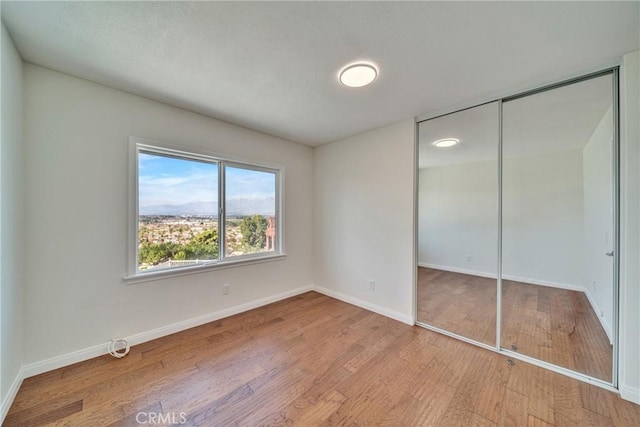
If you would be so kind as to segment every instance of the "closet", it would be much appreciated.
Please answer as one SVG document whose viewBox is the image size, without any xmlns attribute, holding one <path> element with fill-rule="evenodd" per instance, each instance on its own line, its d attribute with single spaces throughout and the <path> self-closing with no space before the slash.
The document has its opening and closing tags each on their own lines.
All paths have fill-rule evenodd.
<svg viewBox="0 0 640 427">
<path fill-rule="evenodd" d="M 617 387 L 618 239 L 618 69 L 614 68 L 418 122 L 417 259 L 417 321 L 419 325 L 528 362 L 608 387 Z"/>
</svg>

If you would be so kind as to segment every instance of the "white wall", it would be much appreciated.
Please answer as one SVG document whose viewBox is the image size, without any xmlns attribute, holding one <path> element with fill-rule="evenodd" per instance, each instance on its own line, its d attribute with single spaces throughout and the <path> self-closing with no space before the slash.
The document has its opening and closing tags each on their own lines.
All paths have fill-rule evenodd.
<svg viewBox="0 0 640 427">
<path fill-rule="evenodd" d="M 622 397 L 640 404 L 640 255 L 640 120 L 640 51 L 635 51 L 624 56 L 621 72 L 621 191 L 622 198 L 621 215 L 621 235 L 620 320 L 620 382 L 619 386 Z"/>
<path fill-rule="evenodd" d="M 325 288 L 339 298 L 348 299 L 409 323 L 413 323 L 413 245 L 414 153 L 415 123 L 410 119 L 314 149 L 314 276 L 316 285 Z M 369 280 L 376 280 L 376 290 L 368 290 Z"/>
<path fill-rule="evenodd" d="M 613 258 L 605 255 L 614 249 L 613 210 L 613 183 L 612 179 L 613 151 L 613 114 L 611 106 L 601 120 L 583 151 L 584 193 L 584 254 L 585 281 L 584 286 L 596 314 L 599 318 L 608 336 L 612 341 L 613 309 L 613 294 L 614 272 Z"/>
<path fill-rule="evenodd" d="M 441 167 L 425 168 L 419 170 L 418 190 L 418 229 L 419 265 L 486 276 L 497 276 L 498 213 L 497 209 L 498 193 L 498 176 L 497 161 L 484 161 L 459 164 Z"/>
<path fill-rule="evenodd" d="M 524 282 L 557 284 L 569 287 L 582 287 L 584 280 L 583 223 L 583 179 L 582 150 L 576 150 L 548 153 L 524 157 L 507 157 L 508 141 L 505 141 L 505 156 L 503 163 L 503 271 L 504 277 L 523 278 Z"/>
<path fill-rule="evenodd" d="M 311 249 L 312 223 L 312 150 L 308 147 L 256 132 L 26 63 L 24 105 L 26 128 L 26 242 L 27 246 L 26 283 L 25 363 L 33 363 L 105 343 L 113 337 L 126 337 L 307 286 L 312 283 Z M 131 134 L 189 148 L 214 151 L 285 166 L 285 233 L 287 258 L 283 260 L 213 271 L 137 284 L 128 284 L 123 281 L 127 266 L 128 138 Z M 221 284 L 230 284 L 230 295 L 222 296 Z"/>
<path fill-rule="evenodd" d="M 1 422 L 20 383 L 19 373 L 23 357 L 23 332 L 24 239 L 23 235 L 24 193 L 23 164 L 24 164 L 22 99 L 23 85 L 23 75 L 22 60 L 16 50 L 8 33 L 2 23 L 1 34 L 1 99 L 0 182 L 1 186 L 0 209 L 0 261 L 0 327 L 1 331 L 0 350 L 0 401 L 2 405 Z"/>
<path fill-rule="evenodd" d="M 522 157 L 505 157 L 503 164 L 503 277 L 526 282 L 577 288 L 583 288 L 583 211 L 582 150 L 573 150 Z M 426 266 L 492 277 L 497 274 L 497 163 L 493 161 L 460 164 L 419 170 L 419 263 Z"/>
</svg>

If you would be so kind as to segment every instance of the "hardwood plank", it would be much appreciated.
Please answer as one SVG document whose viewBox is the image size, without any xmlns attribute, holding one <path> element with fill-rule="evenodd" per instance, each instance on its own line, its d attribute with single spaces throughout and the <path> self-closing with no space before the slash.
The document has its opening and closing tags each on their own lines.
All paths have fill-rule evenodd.
<svg viewBox="0 0 640 427">
<path fill-rule="evenodd" d="M 152 413 L 157 414 L 163 413 L 162 407 L 159 401 L 145 407 L 139 407 L 137 411 L 114 422 L 108 425 L 111 427 L 125 427 L 139 425 L 139 421 L 147 421 L 146 414 Z M 141 416 L 137 415 L 142 412 Z"/>
<path fill-rule="evenodd" d="M 536 417 L 530 414 L 529 415 L 527 419 L 527 427 L 553 427 L 553 424 L 547 423 L 547 422 Z"/>
<path fill-rule="evenodd" d="M 492 358 L 490 364 L 484 372 L 484 380 L 480 388 L 478 397 L 474 409 L 474 413 L 494 423 L 499 422 L 505 397 L 506 387 L 510 373 L 509 370 L 509 365 L 498 359 Z"/>
<path fill-rule="evenodd" d="M 612 348 L 604 331 L 586 296 L 581 292 L 504 280 L 502 306 L 502 347 L 509 348 L 514 345 L 520 353 L 605 380 L 610 382 L 612 373 Z M 418 271 L 418 320 L 426 323 L 490 345 L 495 345 L 496 299 L 496 280 L 481 277 L 420 267 Z"/>
<path fill-rule="evenodd" d="M 177 417 L 184 411 L 188 426 L 277 425 L 413 426 L 464 425 L 474 426 L 555 425 L 640 426 L 640 407 L 624 401 L 614 394 L 522 362 L 510 367 L 503 356 L 421 328 L 409 326 L 316 293 L 311 292 L 296 297 L 133 347 L 131 353 L 123 359 L 100 357 L 28 379 L 20 390 L 4 424 L 8 426 L 50 425 L 59 426 L 114 426 L 137 425 L 136 416 L 140 411 Z M 535 306 L 551 306 L 551 301 L 537 298 Z M 532 308 L 531 290 L 521 297 Z"/>
<path fill-rule="evenodd" d="M 504 409 L 501 414 L 498 425 L 507 427 L 512 426 L 523 426 L 527 424 L 528 415 L 527 412 L 528 400 L 526 396 L 507 388 L 505 395 Z"/>
<path fill-rule="evenodd" d="M 470 427 L 493 427 L 498 425 L 494 422 L 489 420 L 476 413 L 475 412 L 472 416 L 468 425 Z"/>
<path fill-rule="evenodd" d="M 614 425 L 612 420 L 608 417 L 602 415 L 598 413 L 586 409 L 583 411 L 584 417 L 584 426 L 601 427 L 609 427 Z"/>
<path fill-rule="evenodd" d="M 554 402 L 557 407 L 555 412 L 556 424 L 564 426 L 580 426 L 585 424 L 585 420 L 580 393 L 580 388 L 578 383 L 566 377 L 558 377 L 554 379 Z"/>
<path fill-rule="evenodd" d="M 8 427 L 13 425 L 22 427 L 39 426 L 58 421 L 58 420 L 79 412 L 83 409 L 83 400 L 78 400 L 36 416 L 30 417 L 31 414 L 15 414 L 6 418 L 3 425 Z"/>
<path fill-rule="evenodd" d="M 228 414 L 233 418 L 238 417 L 242 414 L 237 409 L 240 404 L 250 398 L 254 393 L 252 389 L 245 384 L 232 391 L 232 392 L 198 409 L 197 411 L 187 414 L 187 423 L 184 425 L 193 426 L 208 426 L 212 424 L 212 420 L 221 414 Z"/>
</svg>

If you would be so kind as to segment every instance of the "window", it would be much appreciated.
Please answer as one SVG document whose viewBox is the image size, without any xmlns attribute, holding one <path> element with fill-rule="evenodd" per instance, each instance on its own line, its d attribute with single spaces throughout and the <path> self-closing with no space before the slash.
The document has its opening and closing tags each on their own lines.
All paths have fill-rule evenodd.
<svg viewBox="0 0 640 427">
<path fill-rule="evenodd" d="M 252 169 L 242 166 L 225 165 L 225 227 L 225 256 L 230 257 L 274 251 L 276 230 L 275 201 L 276 175 L 274 171 Z"/>
<path fill-rule="evenodd" d="M 226 159 L 221 156 L 190 152 L 144 143 L 139 138 L 131 138 L 135 175 L 135 216 L 132 231 L 135 237 L 132 253 L 132 276 L 140 276 L 145 274 L 228 264 L 282 255 L 280 204 L 280 181 L 281 169 Z"/>
</svg>

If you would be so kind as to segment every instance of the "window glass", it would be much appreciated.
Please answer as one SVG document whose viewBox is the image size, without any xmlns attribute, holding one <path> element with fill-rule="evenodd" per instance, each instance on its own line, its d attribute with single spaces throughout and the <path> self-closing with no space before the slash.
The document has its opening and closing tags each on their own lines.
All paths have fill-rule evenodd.
<svg viewBox="0 0 640 427">
<path fill-rule="evenodd" d="M 271 171 L 256 170 L 237 166 L 225 166 L 225 255 L 232 257 L 265 252 L 276 251 L 276 173 Z"/>
<path fill-rule="evenodd" d="M 140 151 L 138 157 L 138 270 L 143 271 L 192 265 L 219 259 L 218 221 L 218 164 L 214 162 L 206 162 L 193 159 L 176 157 L 150 152 Z"/>
</svg>

